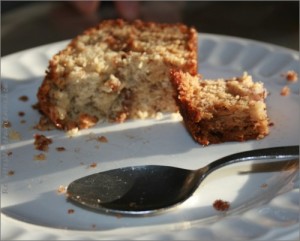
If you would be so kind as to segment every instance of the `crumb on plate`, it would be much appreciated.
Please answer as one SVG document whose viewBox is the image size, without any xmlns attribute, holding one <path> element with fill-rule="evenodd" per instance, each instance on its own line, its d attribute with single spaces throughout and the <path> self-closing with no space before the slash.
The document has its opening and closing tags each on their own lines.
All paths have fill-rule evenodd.
<svg viewBox="0 0 300 241">
<path fill-rule="evenodd" d="M 7 175 L 9 176 L 13 176 L 15 173 L 15 171 L 11 170 L 9 171 L 8 171 Z"/>
<path fill-rule="evenodd" d="M 36 150 L 44 151 L 48 151 L 49 147 L 49 146 L 52 142 L 52 139 L 40 134 L 35 134 L 34 136 L 35 142 L 34 140 L 34 145 Z"/>
<path fill-rule="evenodd" d="M 263 187 L 263 189 L 268 187 L 269 186 L 265 183 L 264 182 L 261 186 L 262 189 Z"/>
<path fill-rule="evenodd" d="M 9 140 L 16 141 L 22 140 L 21 139 L 21 134 L 19 132 L 12 129 L 10 129 L 8 134 Z"/>
<path fill-rule="evenodd" d="M 34 160 L 38 161 L 42 161 L 46 160 L 46 155 L 42 153 L 35 155 L 34 156 Z"/>
<path fill-rule="evenodd" d="M 294 70 L 291 70 L 287 71 L 284 75 L 287 81 L 293 83 L 298 81 L 298 76 L 297 72 L 294 71 Z"/>
<path fill-rule="evenodd" d="M 29 100 L 28 96 L 24 95 L 22 96 L 21 97 L 20 95 L 19 100 L 25 102 Z"/>
<path fill-rule="evenodd" d="M 97 138 L 98 141 L 102 143 L 107 143 L 108 141 L 108 140 L 105 136 L 101 136 Z"/>
<path fill-rule="evenodd" d="M 213 203 L 213 207 L 218 211 L 227 211 L 230 207 L 230 206 L 229 202 L 221 200 L 222 199 L 218 199 Z"/>
<path fill-rule="evenodd" d="M 95 168 L 97 165 L 98 164 L 94 162 L 90 164 L 89 167 L 91 168 Z"/>
<path fill-rule="evenodd" d="M 284 86 L 281 90 L 280 95 L 283 96 L 288 96 L 290 93 L 290 88 L 288 86 Z"/>
<path fill-rule="evenodd" d="M 18 115 L 21 117 L 25 116 L 25 112 L 21 111 L 20 112 L 19 110 Z"/>
<path fill-rule="evenodd" d="M 60 194 L 62 194 L 66 192 L 66 187 L 62 185 L 61 184 L 57 190 L 57 193 Z"/>
<path fill-rule="evenodd" d="M 4 120 L 2 123 L 2 128 L 10 128 L 12 126 L 10 121 Z"/>
<path fill-rule="evenodd" d="M 72 214 L 76 211 L 73 209 L 68 209 L 67 213 L 68 211 L 68 214 Z"/>
<path fill-rule="evenodd" d="M 65 147 L 56 147 L 56 149 L 58 152 L 62 152 L 66 150 Z"/>
</svg>

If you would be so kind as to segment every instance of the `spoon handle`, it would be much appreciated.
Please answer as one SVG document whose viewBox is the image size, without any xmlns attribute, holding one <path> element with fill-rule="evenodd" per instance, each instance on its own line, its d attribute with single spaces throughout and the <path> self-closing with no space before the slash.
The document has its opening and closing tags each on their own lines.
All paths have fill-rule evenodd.
<svg viewBox="0 0 300 241">
<path fill-rule="evenodd" d="M 299 146 L 283 146 L 279 147 L 274 147 L 270 148 L 258 149 L 232 154 L 219 159 L 211 163 L 206 167 L 207 173 L 207 174 L 210 173 L 215 170 L 227 165 L 240 162 L 255 160 L 286 159 L 299 158 Z"/>
</svg>

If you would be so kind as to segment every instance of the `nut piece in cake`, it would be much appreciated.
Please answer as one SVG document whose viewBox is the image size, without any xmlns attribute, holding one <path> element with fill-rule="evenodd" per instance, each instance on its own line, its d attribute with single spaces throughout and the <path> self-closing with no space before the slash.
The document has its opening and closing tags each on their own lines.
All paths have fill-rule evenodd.
<svg viewBox="0 0 300 241">
<path fill-rule="evenodd" d="M 251 139 L 260 139 L 269 134 L 269 121 L 267 116 L 265 100 L 268 93 L 261 82 L 253 82 L 252 77 L 245 72 L 243 76 L 230 79 L 203 80 L 197 75 L 194 76 L 180 71 L 171 71 L 171 81 L 177 94 L 175 98 L 187 129 L 195 140 L 202 145 L 207 145 L 213 143 L 218 143 L 230 141 L 243 141 Z"/>
<path fill-rule="evenodd" d="M 110 120 L 116 122 L 121 122 L 127 119 L 155 117 L 158 112 L 174 112 L 178 110 L 173 97 L 173 89 L 169 79 L 169 69 L 181 69 L 192 74 L 197 74 L 197 31 L 182 24 L 162 24 L 150 22 L 144 22 L 137 20 L 131 23 L 121 20 L 107 20 L 102 22 L 97 26 L 89 29 L 72 40 L 70 44 L 51 59 L 45 78 L 37 93 L 39 109 L 58 127 L 67 130 L 88 128 L 100 121 Z"/>
</svg>

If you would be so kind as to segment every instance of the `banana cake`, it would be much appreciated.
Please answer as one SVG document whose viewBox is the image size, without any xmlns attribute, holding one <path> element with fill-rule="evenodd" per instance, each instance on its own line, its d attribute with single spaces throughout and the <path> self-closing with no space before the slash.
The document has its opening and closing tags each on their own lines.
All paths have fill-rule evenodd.
<svg viewBox="0 0 300 241">
<path fill-rule="evenodd" d="M 169 77 L 170 69 L 179 69 L 192 75 L 197 74 L 197 33 L 195 29 L 182 24 L 167 24 L 148 22 L 143 22 L 139 20 L 128 22 L 119 19 L 117 20 L 105 20 L 98 25 L 89 29 L 72 40 L 67 47 L 55 55 L 51 59 L 44 79 L 37 93 L 39 109 L 59 128 L 66 130 L 89 128 L 100 121 L 107 121 L 122 122 L 129 119 L 154 117 L 159 112 L 174 112 L 178 110 L 173 96 L 174 92 Z"/>
<path fill-rule="evenodd" d="M 171 71 L 171 81 L 176 92 L 175 98 L 186 127 L 195 141 L 203 145 L 207 145 L 213 143 L 220 143 L 230 141 L 243 141 L 253 139 L 263 139 L 269 132 L 269 120 L 267 114 L 265 100 L 267 96 L 267 91 L 264 87 L 263 83 L 253 81 L 251 76 L 246 73 L 239 77 L 235 77 L 230 79 L 224 79 L 208 80 L 202 79 L 200 75 L 193 75 L 179 70 Z"/>
</svg>

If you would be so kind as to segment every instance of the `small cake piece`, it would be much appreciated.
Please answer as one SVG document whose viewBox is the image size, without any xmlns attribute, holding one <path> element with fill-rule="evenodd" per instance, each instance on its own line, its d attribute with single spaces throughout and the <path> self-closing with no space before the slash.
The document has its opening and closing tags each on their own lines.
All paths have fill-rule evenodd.
<svg viewBox="0 0 300 241">
<path fill-rule="evenodd" d="M 174 112 L 178 110 L 173 97 L 173 89 L 169 79 L 170 68 L 181 69 L 192 74 L 197 74 L 197 31 L 182 24 L 162 24 L 150 22 L 144 22 L 137 20 L 131 23 L 121 20 L 107 20 L 102 22 L 97 26 L 87 30 L 81 35 L 72 40 L 70 44 L 51 59 L 45 78 L 37 94 L 40 110 L 59 128 L 67 130 L 88 128 L 100 121 L 107 121 L 122 122 L 128 119 L 155 117 L 158 112 Z"/>
<path fill-rule="evenodd" d="M 289 87 L 287 86 L 285 86 L 281 89 L 280 94 L 282 96 L 286 96 L 290 95 L 290 91 L 291 91 Z"/>
<path fill-rule="evenodd" d="M 228 201 L 224 201 L 220 199 L 218 199 L 214 201 L 213 206 L 217 211 L 227 211 L 230 207 L 230 203 Z"/>
<path fill-rule="evenodd" d="M 212 80 L 204 80 L 199 76 L 193 76 L 188 73 L 180 71 L 171 71 L 171 80 L 177 93 L 175 98 L 187 129 L 195 140 L 202 145 L 207 145 L 213 143 L 218 143 L 230 141 L 243 141 L 251 139 L 260 139 L 264 137 L 269 133 L 269 129 L 268 125 L 269 121 L 267 116 L 265 100 L 267 92 L 262 83 L 258 82 L 254 83 L 251 76 L 246 73 L 242 76 L 226 80 L 222 79 Z"/>
<path fill-rule="evenodd" d="M 288 82 L 294 83 L 298 81 L 298 76 L 297 72 L 293 71 L 294 70 L 290 70 L 285 73 L 285 77 Z"/>
</svg>

